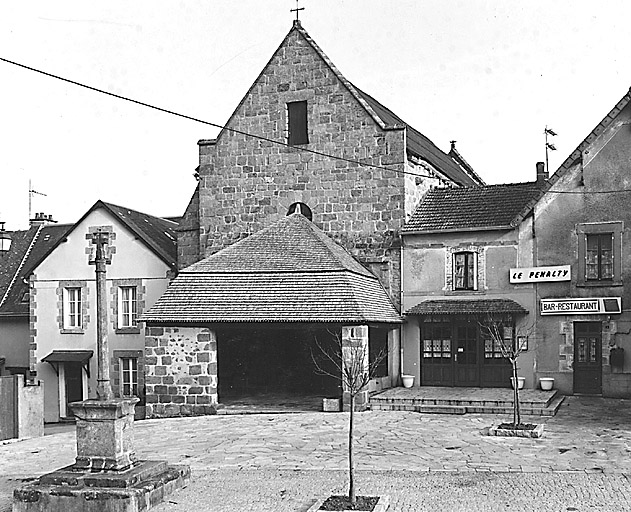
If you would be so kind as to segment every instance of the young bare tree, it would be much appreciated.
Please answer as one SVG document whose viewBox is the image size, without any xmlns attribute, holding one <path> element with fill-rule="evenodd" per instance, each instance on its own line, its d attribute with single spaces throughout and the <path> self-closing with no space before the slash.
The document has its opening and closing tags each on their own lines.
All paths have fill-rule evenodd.
<svg viewBox="0 0 631 512">
<path fill-rule="evenodd" d="M 333 377 L 341 384 L 344 395 L 348 400 L 350 414 L 348 428 L 348 449 L 349 479 L 348 500 L 354 506 L 357 500 L 355 484 L 354 435 L 354 417 L 356 410 L 357 398 L 363 394 L 366 402 L 368 395 L 368 384 L 373 377 L 379 365 L 387 356 L 387 351 L 382 349 L 371 361 L 368 343 L 356 339 L 351 336 L 347 337 L 329 331 L 335 341 L 332 347 L 326 348 L 316 340 L 316 345 L 320 353 L 320 359 L 311 354 L 318 374 Z M 350 329 L 368 329 L 367 325 Z"/>
<path fill-rule="evenodd" d="M 533 331 L 533 326 L 520 328 L 518 332 L 515 331 L 513 322 L 509 317 L 489 314 L 484 321 L 479 323 L 482 333 L 487 335 L 500 350 L 503 357 L 510 362 L 512 371 L 513 395 L 513 428 L 516 428 L 521 422 L 521 415 L 519 395 L 518 374 L 518 358 L 527 348 L 527 343 L 523 343 Z"/>
</svg>

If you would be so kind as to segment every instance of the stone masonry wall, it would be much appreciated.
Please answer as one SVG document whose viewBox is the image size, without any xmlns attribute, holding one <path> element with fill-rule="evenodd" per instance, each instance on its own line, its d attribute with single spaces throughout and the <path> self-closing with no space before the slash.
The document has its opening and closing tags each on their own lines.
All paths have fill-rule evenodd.
<svg viewBox="0 0 631 512">
<path fill-rule="evenodd" d="M 217 345 L 215 333 L 208 328 L 147 327 L 145 338 L 145 374 L 146 396 L 146 418 L 215 414 L 218 402 L 217 389 Z"/>
<path fill-rule="evenodd" d="M 395 304 L 399 304 L 400 286 L 398 276 L 399 231 L 405 221 L 406 197 L 416 201 L 420 195 L 410 190 L 402 173 L 362 166 L 356 163 L 333 159 L 224 130 L 216 141 L 200 141 L 200 192 L 199 196 L 200 258 L 207 256 L 279 220 L 294 202 L 304 202 L 312 210 L 314 223 L 362 262 L 389 266 L 389 279 L 383 283 Z M 406 168 L 405 130 L 383 130 L 366 111 L 324 60 L 298 30 L 292 30 L 228 122 L 230 128 L 284 142 L 287 136 L 286 103 L 294 101 L 307 101 L 309 143 L 304 148 L 402 171 Z M 414 185 L 423 191 L 429 185 L 422 179 Z"/>
<path fill-rule="evenodd" d="M 199 233 L 199 185 L 198 185 L 176 230 L 177 235 L 178 267 L 180 269 L 184 268 L 200 260 Z"/>
</svg>

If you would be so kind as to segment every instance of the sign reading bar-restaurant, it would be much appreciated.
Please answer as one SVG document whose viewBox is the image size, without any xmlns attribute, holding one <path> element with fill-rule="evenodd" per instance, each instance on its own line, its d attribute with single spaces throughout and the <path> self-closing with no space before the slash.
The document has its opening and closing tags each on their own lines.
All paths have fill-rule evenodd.
<svg viewBox="0 0 631 512">
<path fill-rule="evenodd" d="M 510 268 L 510 283 L 518 284 L 522 283 L 560 281 L 569 281 L 571 278 L 570 265 L 563 265 L 559 266 L 549 266 L 526 268 Z"/>
<path fill-rule="evenodd" d="M 606 298 L 546 299 L 540 299 L 540 311 L 541 315 L 559 315 L 582 314 L 617 314 L 621 313 L 621 298 L 617 297 L 604 297 Z"/>
</svg>

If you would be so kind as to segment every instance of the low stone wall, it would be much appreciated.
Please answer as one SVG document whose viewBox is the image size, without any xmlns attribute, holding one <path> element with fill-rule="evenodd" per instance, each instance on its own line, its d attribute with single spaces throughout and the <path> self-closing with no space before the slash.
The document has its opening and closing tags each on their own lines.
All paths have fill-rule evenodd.
<svg viewBox="0 0 631 512">
<path fill-rule="evenodd" d="M 217 345 L 215 332 L 207 328 L 147 327 L 145 338 L 145 374 L 146 396 L 146 417 L 151 418 L 215 414 L 218 401 L 217 388 Z"/>
</svg>

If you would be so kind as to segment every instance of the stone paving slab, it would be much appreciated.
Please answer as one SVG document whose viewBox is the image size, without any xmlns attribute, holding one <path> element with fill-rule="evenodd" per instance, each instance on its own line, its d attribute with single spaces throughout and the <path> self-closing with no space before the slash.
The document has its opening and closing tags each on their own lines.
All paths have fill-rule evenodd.
<svg viewBox="0 0 631 512">
<path fill-rule="evenodd" d="M 554 472 L 587 475 L 610 475 L 614 477 L 631 473 L 631 401 L 570 396 L 553 418 L 530 417 L 524 420 L 545 423 L 544 437 L 537 439 L 488 437 L 482 433 L 490 424 L 508 418 L 470 414 L 463 416 L 426 415 L 410 412 L 366 412 L 357 415 L 356 452 L 359 469 L 374 471 L 401 471 L 430 474 L 459 473 L 524 473 L 541 475 Z M 173 464 L 190 464 L 194 476 L 215 471 L 246 471 L 263 470 L 335 472 L 346 468 L 347 413 L 304 413 L 296 414 L 195 417 L 140 421 L 135 424 L 136 450 L 140 459 L 164 459 Z M 74 431 L 0 445 L 0 511 L 7 510 L 12 490 L 22 479 L 35 477 L 73 463 L 76 453 Z"/>
<path fill-rule="evenodd" d="M 600 512 L 631 511 L 631 485 L 624 475 L 585 474 L 576 472 L 543 474 L 489 473 L 484 472 L 452 473 L 384 472 L 358 471 L 356 477 L 358 493 L 365 495 L 387 494 L 390 498 L 389 512 L 495 512 L 500 511 L 523 512 L 595 511 Z M 346 493 L 347 477 L 344 471 L 277 471 L 267 470 L 223 470 L 202 472 L 195 476 L 188 487 L 169 497 L 168 501 L 155 508 L 155 512 L 182 512 L 194 510 L 208 512 L 235 512 L 240 511 L 274 512 L 305 511 L 318 499 L 329 495 Z"/>
</svg>

